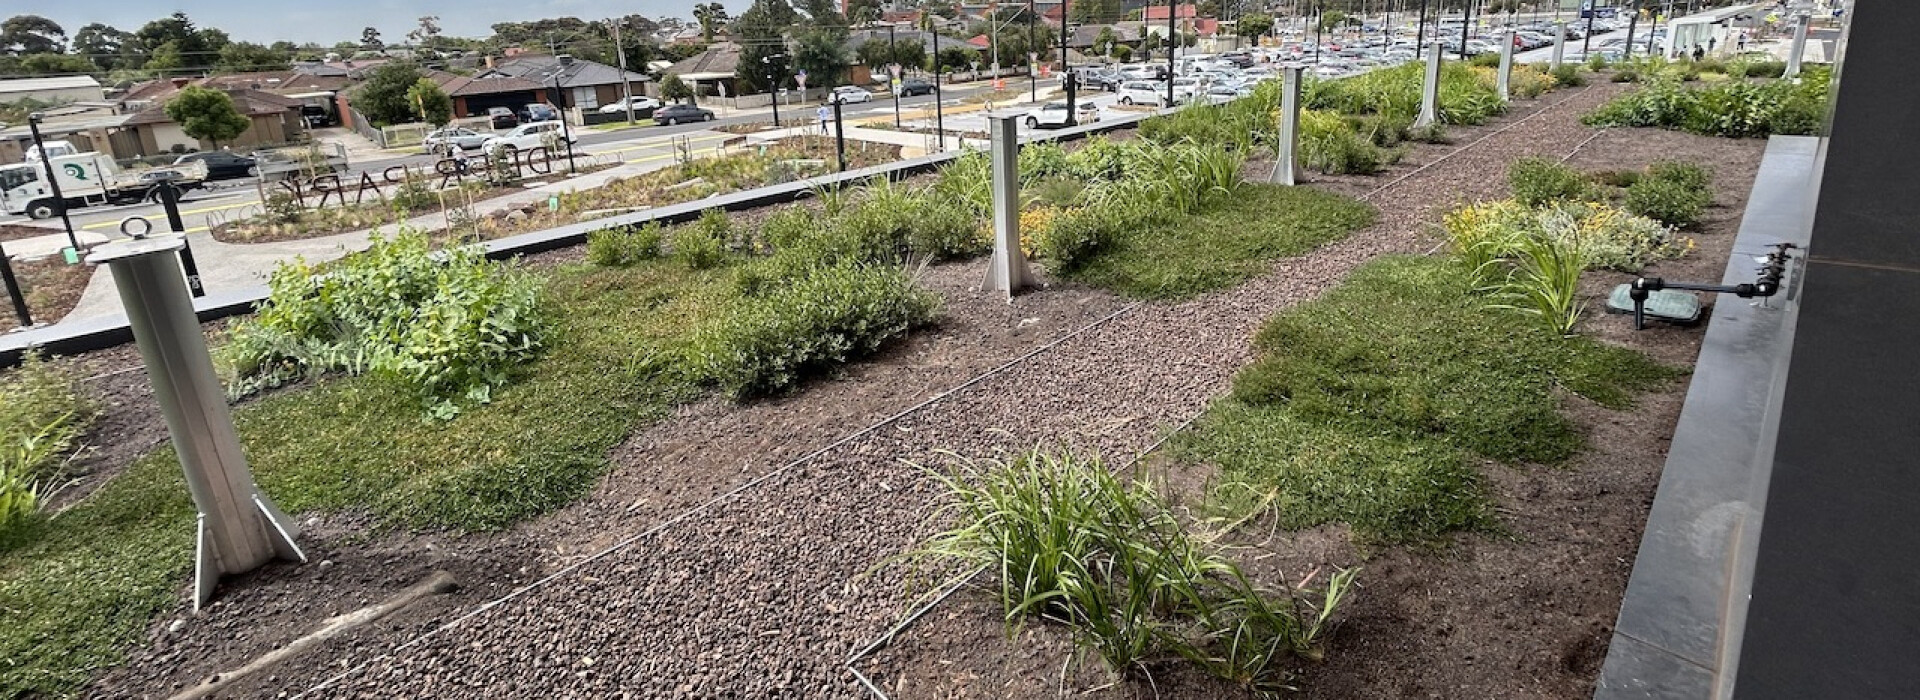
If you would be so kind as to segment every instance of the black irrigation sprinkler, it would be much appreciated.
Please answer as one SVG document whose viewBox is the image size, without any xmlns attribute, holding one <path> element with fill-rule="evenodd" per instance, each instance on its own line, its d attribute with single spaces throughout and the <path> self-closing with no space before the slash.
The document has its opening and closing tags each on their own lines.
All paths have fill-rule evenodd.
<svg viewBox="0 0 1920 700">
<path fill-rule="evenodd" d="M 1742 298 L 1767 298 L 1778 294 L 1791 257 L 1789 251 L 1799 247 L 1792 243 L 1781 243 L 1770 246 L 1775 249 L 1766 255 L 1758 272 L 1756 282 L 1733 285 L 1712 285 L 1696 283 L 1670 282 L 1660 278 L 1639 278 L 1629 285 L 1628 295 L 1632 302 L 1635 330 L 1643 330 L 1645 326 L 1646 303 L 1653 293 L 1665 290 L 1679 290 L 1730 293 Z"/>
</svg>

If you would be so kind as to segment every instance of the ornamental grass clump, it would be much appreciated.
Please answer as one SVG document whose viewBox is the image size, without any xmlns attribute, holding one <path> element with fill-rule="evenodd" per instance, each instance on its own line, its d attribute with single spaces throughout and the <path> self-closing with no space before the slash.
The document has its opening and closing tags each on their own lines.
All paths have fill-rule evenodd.
<svg viewBox="0 0 1920 700">
<path fill-rule="evenodd" d="M 217 355 L 231 394 L 241 396 L 288 382 L 335 372 L 384 375 L 417 389 L 430 416 L 448 419 L 459 413 L 463 404 L 488 403 L 494 389 L 505 384 L 516 366 L 540 354 L 550 330 L 540 303 L 540 281 L 511 264 L 491 262 L 477 248 L 460 247 L 432 250 L 425 235 L 406 231 L 392 239 L 376 237 L 370 249 L 318 270 L 301 261 L 280 264 L 269 281 L 269 297 L 252 317 L 235 322 Z"/>
<path fill-rule="evenodd" d="M 93 402 L 78 394 L 71 381 L 36 353 L 27 354 L 18 370 L 0 377 L 0 542 L 38 513 L 45 497 L 55 490 L 63 475 L 63 455 L 67 455 L 98 414 Z"/>
<path fill-rule="evenodd" d="M 927 470 L 952 498 L 934 517 L 958 521 L 907 556 L 916 561 L 943 564 L 955 561 L 983 569 L 996 583 L 1009 633 L 1040 617 L 1066 623 L 1077 646 L 1103 660 L 1109 670 L 1124 677 L 1143 672 L 1149 663 L 1183 658 L 1211 674 L 1258 692 L 1286 689 L 1289 658 L 1320 658 L 1319 641 L 1351 587 L 1358 570 L 1342 570 L 1329 577 L 1324 589 L 1265 590 L 1255 584 L 1207 538 L 1191 533 L 1151 483 L 1116 476 L 1097 459 L 1035 451 L 1003 461 L 965 461 L 951 474 Z"/>
</svg>

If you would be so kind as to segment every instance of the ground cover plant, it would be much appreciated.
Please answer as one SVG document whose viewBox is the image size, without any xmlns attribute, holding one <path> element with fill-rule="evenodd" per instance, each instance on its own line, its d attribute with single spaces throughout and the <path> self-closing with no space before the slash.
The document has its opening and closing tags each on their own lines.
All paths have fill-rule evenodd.
<svg viewBox="0 0 1920 700">
<path fill-rule="evenodd" d="M 950 513 L 958 522 L 908 556 L 937 564 L 955 561 L 984 568 L 996 581 L 1009 632 L 1039 617 L 1066 623 L 1081 650 L 1102 660 L 1109 671 L 1122 676 L 1139 676 L 1150 663 L 1184 659 L 1209 673 L 1255 691 L 1277 691 L 1287 688 L 1286 661 L 1291 657 L 1319 658 L 1318 641 L 1351 586 L 1357 570 L 1338 571 L 1321 590 L 1268 591 L 1257 588 L 1217 544 L 1187 528 L 1153 484 L 1114 474 L 1097 459 L 1036 451 L 1001 461 L 964 462 L 954 473 L 929 472 L 953 499 L 935 517 Z"/>
<path fill-rule="evenodd" d="M 28 355 L 19 371 L 0 379 L 0 543 L 11 539 L 15 531 L 38 517 L 48 498 L 61 487 L 63 458 L 87 430 L 96 412 L 91 402 L 78 395 L 69 380 L 44 363 L 37 354 Z"/>
<path fill-rule="evenodd" d="M 1581 338 L 1563 338 L 1518 315 L 1489 311 L 1470 270 L 1451 259 L 1399 256 L 1368 263 L 1330 293 L 1272 318 L 1254 339 L 1259 358 L 1235 378 L 1232 392 L 1175 442 L 1175 454 L 1185 462 L 1210 464 L 1219 469 L 1212 500 L 1233 512 L 1270 508 L 1282 526 L 1295 529 L 1330 523 L 1346 523 L 1361 539 L 1385 542 L 1428 542 L 1456 532 L 1497 526 L 1473 461 L 1555 464 L 1579 452 L 1585 439 L 1559 411 L 1561 391 L 1616 409 L 1630 406 L 1633 393 L 1670 379 L 1676 373 L 1637 353 Z"/>
<path fill-rule="evenodd" d="M 1246 184 L 1241 177 L 1242 153 L 1217 145 L 1204 145 L 1182 140 L 1167 146 L 1148 140 L 1116 142 L 1096 137 L 1071 153 L 1052 145 L 1028 145 L 1021 156 L 1022 179 L 1030 202 L 1023 215 L 1023 245 L 1057 274 L 1138 298 L 1177 299 L 1230 287 L 1266 270 L 1271 260 L 1305 252 L 1372 223 L 1372 209 L 1346 198 L 1309 189 Z M 944 171 L 934 190 L 949 198 L 969 203 L 983 217 L 990 206 L 990 173 L 984 156 L 968 156 Z"/>
<path fill-rule="evenodd" d="M 1816 133 L 1824 123 L 1831 72 L 1827 67 L 1811 66 L 1798 79 L 1757 82 L 1738 80 L 1693 86 L 1680 79 L 1664 77 L 1649 80 L 1640 89 L 1618 97 L 1586 116 L 1583 121 L 1591 126 L 1652 127 L 1681 130 L 1702 135 L 1735 138 L 1763 138 L 1772 134 L 1803 135 Z"/>
<path fill-rule="evenodd" d="M 1378 114 L 1404 119 L 1410 124 L 1419 114 L 1425 64 L 1407 63 L 1398 66 L 1376 70 L 1339 80 L 1309 80 L 1303 89 L 1303 104 L 1308 108 L 1334 111 L 1350 115 Z M 1440 117 L 1445 124 L 1472 125 L 1480 124 L 1505 111 L 1506 104 L 1499 97 L 1491 71 L 1479 70 L 1458 62 L 1447 62 L 1443 65 L 1440 86 Z"/>
</svg>

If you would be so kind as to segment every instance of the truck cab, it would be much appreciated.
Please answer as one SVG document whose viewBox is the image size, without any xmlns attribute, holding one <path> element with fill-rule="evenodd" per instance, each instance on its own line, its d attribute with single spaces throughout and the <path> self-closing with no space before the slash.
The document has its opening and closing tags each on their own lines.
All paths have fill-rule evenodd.
<svg viewBox="0 0 1920 700">
<path fill-rule="evenodd" d="M 97 204 L 135 202 L 153 197 L 163 182 L 170 182 L 184 190 L 201 186 L 209 171 L 203 161 L 124 173 L 112 158 L 99 153 L 88 152 L 49 157 L 46 168 L 36 161 L 0 167 L 0 209 L 9 214 L 24 214 L 33 219 L 44 219 L 60 214 L 61 198 L 68 210 Z M 59 198 L 54 195 L 54 178 L 58 178 Z"/>
</svg>

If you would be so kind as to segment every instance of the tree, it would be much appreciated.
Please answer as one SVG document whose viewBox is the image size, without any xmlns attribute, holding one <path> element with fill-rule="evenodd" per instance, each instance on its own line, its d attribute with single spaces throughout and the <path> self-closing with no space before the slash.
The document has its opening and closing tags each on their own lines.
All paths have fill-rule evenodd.
<svg viewBox="0 0 1920 700">
<path fill-rule="evenodd" d="M 744 93 L 771 91 L 784 84 L 792 75 L 792 61 L 784 44 L 785 33 L 796 22 L 797 14 L 785 0 L 755 0 L 752 6 L 730 25 L 730 35 L 743 47 L 736 71 L 736 78 Z"/>
<path fill-rule="evenodd" d="M 165 105 L 165 112 L 187 135 L 212 142 L 216 149 L 222 141 L 231 141 L 251 127 L 251 121 L 239 112 L 230 96 L 224 92 L 190 84 Z"/>
<path fill-rule="evenodd" d="M 1253 13 L 1240 16 L 1235 28 L 1235 33 L 1244 37 L 1257 37 L 1269 34 L 1273 30 L 1274 22 L 1272 16 L 1262 13 Z"/>
<path fill-rule="evenodd" d="M 1321 21 L 1319 26 L 1321 31 L 1329 32 L 1343 26 L 1357 23 L 1357 21 L 1351 18 L 1343 12 L 1336 10 L 1332 11 L 1327 11 L 1322 14 Z"/>
<path fill-rule="evenodd" d="M 159 45 L 146 55 L 141 67 L 151 72 L 162 73 L 176 71 L 184 68 L 187 64 L 179 43 L 175 41 L 169 41 Z"/>
<path fill-rule="evenodd" d="M 415 63 L 403 61 L 397 61 L 378 66 L 352 99 L 353 104 L 377 125 L 381 126 L 412 121 L 415 110 L 409 98 L 409 90 L 424 77 Z"/>
<path fill-rule="evenodd" d="M 713 43 L 716 31 L 724 27 L 731 19 L 722 4 L 717 2 L 695 4 L 692 15 L 700 26 L 703 40 L 708 43 Z"/>
<path fill-rule="evenodd" d="M 876 22 L 882 17 L 883 9 L 880 0 L 849 0 L 847 8 L 847 15 L 849 20 L 856 25 Z"/>
<path fill-rule="evenodd" d="M 418 27 L 407 34 L 408 41 L 417 47 L 423 48 L 430 53 L 436 53 L 436 46 L 441 30 L 438 23 L 440 19 L 438 16 L 423 16 L 418 19 Z"/>
<path fill-rule="evenodd" d="M 56 54 L 65 52 L 66 31 L 57 23 L 39 15 L 18 15 L 0 22 L 0 53 L 18 56 L 38 54 Z"/>
<path fill-rule="evenodd" d="M 807 0 L 806 4 L 810 19 L 806 28 L 798 35 L 795 45 L 794 64 L 809 74 L 809 83 L 823 87 L 831 87 L 844 81 L 850 61 L 845 48 L 848 31 L 845 20 L 832 0 Z"/>
<path fill-rule="evenodd" d="M 384 49 L 385 45 L 381 38 L 381 33 L 374 27 L 369 26 L 363 28 L 362 37 L 360 43 L 361 48 L 371 51 L 379 51 Z"/>
<path fill-rule="evenodd" d="M 1085 24 L 1108 24 L 1122 19 L 1126 14 L 1119 0 L 1079 0 L 1069 4 L 1069 18 L 1074 22 Z"/>
<path fill-rule="evenodd" d="M 94 68 L 85 58 L 76 55 L 53 53 L 38 53 L 24 56 L 12 56 L 0 55 L 0 76 L 11 76 L 27 77 L 51 75 L 67 75 L 91 72 Z"/>
<path fill-rule="evenodd" d="M 672 102 L 691 101 L 695 100 L 695 92 L 677 75 L 668 75 L 661 84 L 661 98 Z"/>
<path fill-rule="evenodd" d="M 109 71 L 130 66 L 135 63 L 120 55 L 138 48 L 138 43 L 132 34 L 98 22 L 85 25 L 72 36 L 71 48 L 74 53 L 87 59 L 99 71 Z"/>
<path fill-rule="evenodd" d="M 1091 47 L 1092 52 L 1096 55 L 1107 55 L 1118 42 L 1118 37 L 1111 26 L 1106 26 L 1101 28 Z"/>
<path fill-rule="evenodd" d="M 1113 47 L 1112 55 L 1115 60 L 1123 63 L 1130 61 L 1133 51 L 1132 47 L 1125 44 L 1119 44 Z"/>
<path fill-rule="evenodd" d="M 950 69 L 969 68 L 974 61 L 978 60 L 978 55 L 973 51 L 963 48 L 947 46 L 943 46 L 937 54 L 937 64 L 930 67 L 937 72 L 941 72 Z"/>
<path fill-rule="evenodd" d="M 213 64 L 217 54 L 230 40 L 225 32 L 215 29 L 199 30 L 185 13 L 177 12 L 169 16 L 149 22 L 134 33 L 139 45 L 150 53 L 140 67 L 168 70 Z M 160 66 L 146 65 L 155 60 L 162 61 Z"/>
<path fill-rule="evenodd" d="M 451 121 L 453 107 L 451 97 L 436 83 L 430 78 L 422 77 L 407 90 L 407 98 L 422 121 L 435 126 L 444 125 Z"/>
<path fill-rule="evenodd" d="M 289 67 L 290 51 L 277 51 L 271 48 L 250 42 L 235 42 L 228 45 L 219 51 L 218 67 L 221 71 L 236 73 L 246 72 L 284 70 Z"/>
</svg>

